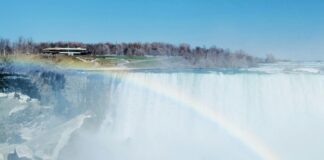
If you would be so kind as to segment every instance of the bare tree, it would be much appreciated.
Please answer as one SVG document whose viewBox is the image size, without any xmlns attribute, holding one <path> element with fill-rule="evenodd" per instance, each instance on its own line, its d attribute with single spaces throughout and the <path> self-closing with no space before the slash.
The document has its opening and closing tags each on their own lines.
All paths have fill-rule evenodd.
<svg viewBox="0 0 324 160">
<path fill-rule="evenodd" d="M 144 56 L 148 55 L 153 56 L 175 56 L 182 57 L 194 66 L 222 67 L 238 67 L 253 66 L 261 59 L 253 57 L 242 51 L 233 52 L 227 49 L 220 48 L 213 46 L 209 48 L 203 47 L 195 47 L 193 48 L 188 44 L 183 43 L 179 45 L 175 45 L 167 43 L 158 42 L 146 43 L 137 42 L 131 43 L 98 43 L 88 44 L 77 42 L 46 42 L 36 43 L 30 38 L 19 37 L 17 40 L 12 43 L 7 39 L 0 38 L 0 53 L 1 55 L 13 53 L 16 54 L 34 54 L 41 53 L 44 48 L 53 47 L 82 47 L 86 48 L 91 51 L 93 55 L 117 55 L 140 56 Z M 273 55 L 269 55 L 262 61 L 270 63 L 275 62 L 275 59 Z"/>
</svg>

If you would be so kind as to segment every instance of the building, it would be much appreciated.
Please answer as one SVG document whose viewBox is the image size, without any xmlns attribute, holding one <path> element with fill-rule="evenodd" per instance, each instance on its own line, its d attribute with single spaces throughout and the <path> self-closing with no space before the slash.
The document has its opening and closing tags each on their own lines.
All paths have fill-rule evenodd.
<svg viewBox="0 0 324 160">
<path fill-rule="evenodd" d="M 50 54 L 54 55 L 57 54 L 72 55 L 70 56 L 77 55 L 82 55 L 91 54 L 91 52 L 84 48 L 59 48 L 55 47 L 57 48 L 46 48 L 42 50 L 42 53 L 45 54 Z"/>
</svg>

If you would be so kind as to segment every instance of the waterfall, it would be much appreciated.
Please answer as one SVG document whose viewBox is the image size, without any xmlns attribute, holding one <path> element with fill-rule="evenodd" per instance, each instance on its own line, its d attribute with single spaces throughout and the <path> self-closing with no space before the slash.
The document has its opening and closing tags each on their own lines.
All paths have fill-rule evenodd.
<svg viewBox="0 0 324 160">
<path fill-rule="evenodd" d="M 321 136 L 324 130 L 321 124 L 324 120 L 324 111 L 323 107 L 324 101 L 324 76 L 308 74 L 228 74 L 210 72 L 212 73 L 130 73 L 117 76 L 109 73 L 110 78 L 119 79 L 117 84 L 112 83 L 114 91 L 109 94 L 106 115 L 97 132 L 82 134 L 73 147 L 74 154 L 76 150 L 79 156 L 75 159 L 88 159 L 95 157 L 95 159 L 195 159 L 305 159 L 309 158 L 316 159 L 322 155 L 320 148 L 324 147 L 324 140 Z"/>
<path fill-rule="evenodd" d="M 93 159 L 126 160 L 173 160 L 184 159 L 188 160 L 219 159 L 289 159 L 293 160 L 314 159 L 321 159 L 324 145 L 324 125 L 324 76 L 320 70 L 303 68 L 281 69 L 275 66 L 268 66 L 264 68 L 253 68 L 245 70 L 229 69 L 220 70 L 214 69 L 162 71 L 156 70 L 147 70 L 132 72 L 114 72 L 110 71 L 100 72 L 70 71 L 61 70 L 28 72 L 21 78 L 15 75 L 9 82 L 16 85 L 8 88 L 8 93 L 0 93 L 0 158 L 5 159 L 12 157 L 35 159 L 84 160 Z"/>
</svg>

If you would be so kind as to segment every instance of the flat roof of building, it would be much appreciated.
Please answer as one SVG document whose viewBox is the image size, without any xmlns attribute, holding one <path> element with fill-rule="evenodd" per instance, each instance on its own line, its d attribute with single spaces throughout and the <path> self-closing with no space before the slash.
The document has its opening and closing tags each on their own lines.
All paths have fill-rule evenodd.
<svg viewBox="0 0 324 160">
<path fill-rule="evenodd" d="M 75 48 L 62 48 L 57 47 L 53 48 L 46 48 L 42 50 L 54 50 L 58 51 L 63 50 L 75 50 L 84 51 L 87 49 L 85 48 L 79 48 L 81 47 Z"/>
</svg>

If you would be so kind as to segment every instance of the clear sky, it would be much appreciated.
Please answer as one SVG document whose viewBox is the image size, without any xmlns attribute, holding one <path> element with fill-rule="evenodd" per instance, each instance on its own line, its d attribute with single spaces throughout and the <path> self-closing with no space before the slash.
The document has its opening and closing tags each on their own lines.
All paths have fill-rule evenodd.
<svg viewBox="0 0 324 160">
<path fill-rule="evenodd" d="M 116 42 L 132 42 L 137 41 L 146 42 L 159 41 L 177 44 L 185 42 L 194 46 L 198 45 L 208 47 L 213 45 L 234 50 L 241 49 L 253 55 L 260 56 L 270 53 L 282 58 L 305 60 L 324 59 L 324 0 L 318 0 L 0 0 L 0 36 L 14 40 L 21 36 L 33 38 L 36 42 L 47 41 Z"/>
</svg>

